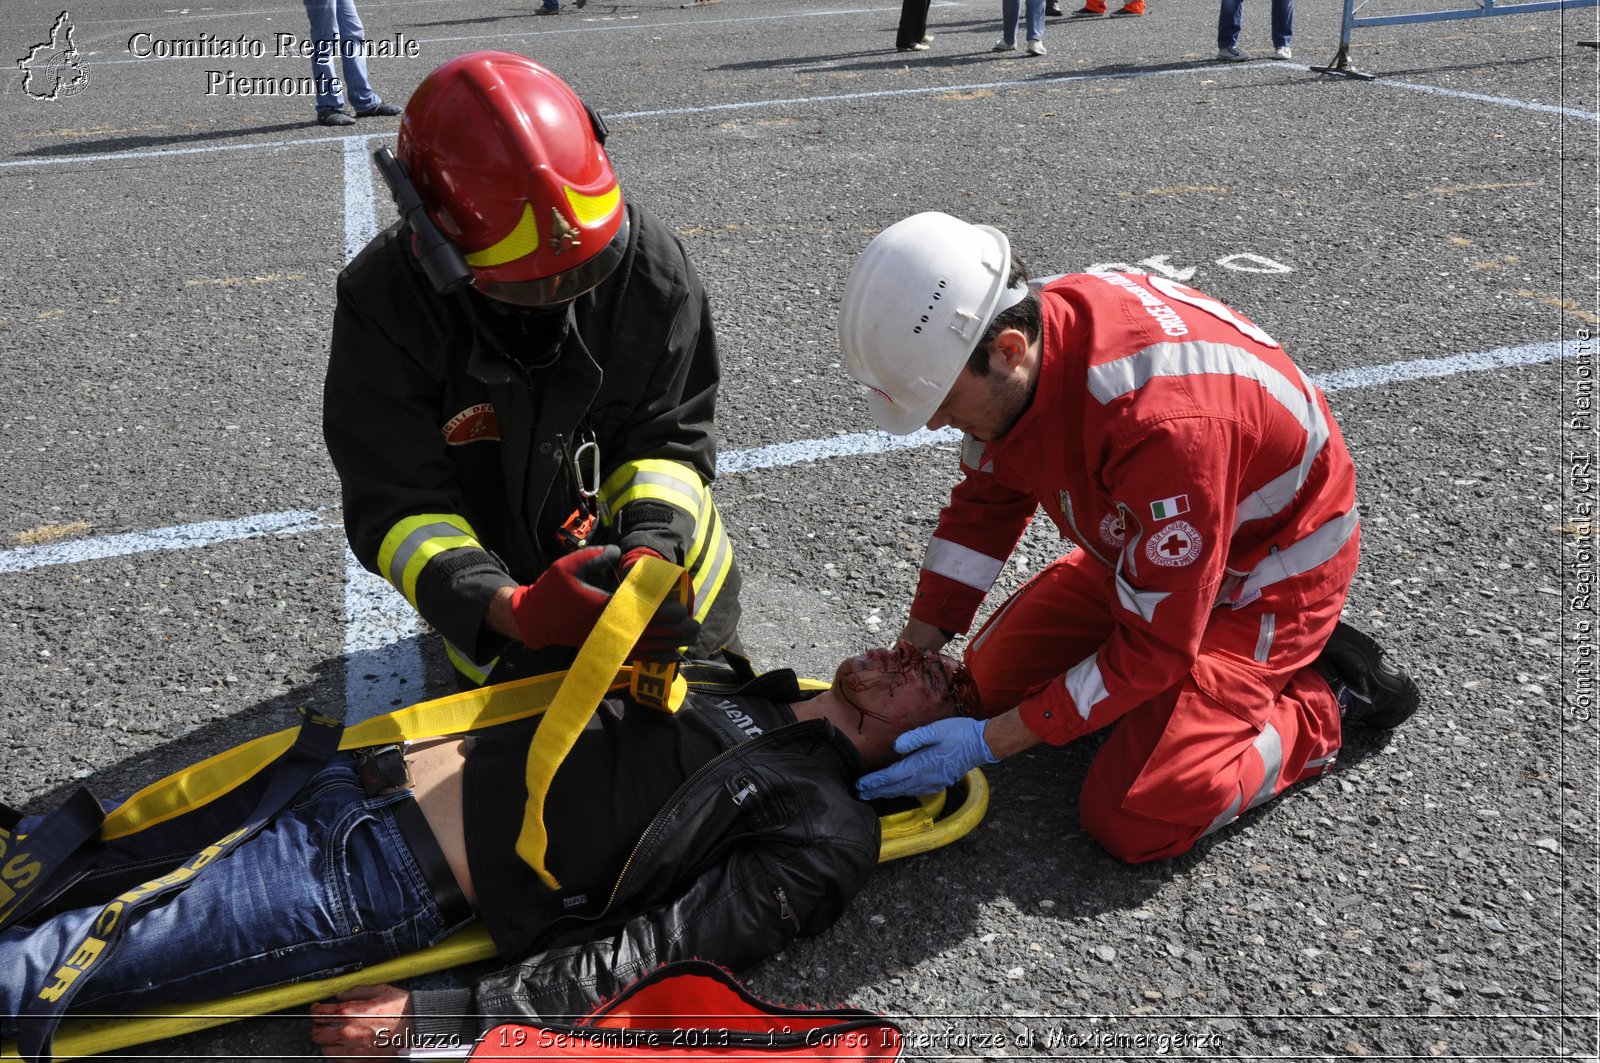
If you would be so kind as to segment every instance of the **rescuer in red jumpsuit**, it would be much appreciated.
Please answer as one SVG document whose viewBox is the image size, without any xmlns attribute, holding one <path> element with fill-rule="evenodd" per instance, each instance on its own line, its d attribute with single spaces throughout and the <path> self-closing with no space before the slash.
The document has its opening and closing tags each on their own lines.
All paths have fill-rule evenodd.
<svg viewBox="0 0 1600 1063">
<path fill-rule="evenodd" d="M 1340 748 L 1342 721 L 1390 729 L 1414 712 L 1421 698 L 1413 680 L 1387 662 L 1373 639 L 1338 621 L 1359 556 L 1354 466 L 1324 397 L 1266 332 L 1214 299 L 1160 277 L 1105 273 L 1070 275 L 1034 290 L 1002 232 L 926 212 L 892 225 L 871 242 L 850 275 L 840 313 L 841 341 L 850 375 L 870 389 L 869 406 L 880 427 L 897 434 L 951 425 L 963 431 L 962 473 L 928 548 L 903 639 L 933 650 L 966 629 L 1038 507 L 1080 548 L 1053 562 L 997 609 L 965 650 L 988 720 L 945 720 L 901 737 L 902 761 L 860 780 L 863 797 L 925 792 L 1042 741 L 1059 746 L 1098 729 L 1112 728 L 1083 782 L 1082 824 L 1110 853 L 1128 862 L 1169 858 L 1288 787 L 1331 769 Z"/>
</svg>

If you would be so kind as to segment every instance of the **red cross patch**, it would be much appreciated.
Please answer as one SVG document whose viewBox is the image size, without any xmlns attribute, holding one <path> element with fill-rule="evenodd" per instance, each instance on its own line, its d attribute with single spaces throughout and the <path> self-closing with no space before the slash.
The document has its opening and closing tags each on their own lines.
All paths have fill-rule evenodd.
<svg viewBox="0 0 1600 1063">
<path fill-rule="evenodd" d="M 1110 513 L 1103 517 L 1099 525 L 1099 533 L 1102 540 L 1106 545 L 1120 550 L 1124 543 L 1126 531 L 1123 518 L 1120 513 Z"/>
<path fill-rule="evenodd" d="M 1145 552 L 1150 561 L 1163 567 L 1176 567 L 1191 564 L 1199 555 L 1203 545 L 1202 538 L 1196 529 L 1186 521 L 1179 520 L 1167 523 L 1152 534 L 1146 543 Z"/>
</svg>

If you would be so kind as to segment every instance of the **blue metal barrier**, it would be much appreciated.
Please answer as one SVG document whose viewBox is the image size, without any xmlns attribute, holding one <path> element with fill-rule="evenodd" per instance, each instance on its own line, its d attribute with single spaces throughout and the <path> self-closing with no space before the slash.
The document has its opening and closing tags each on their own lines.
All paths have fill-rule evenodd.
<svg viewBox="0 0 1600 1063">
<path fill-rule="evenodd" d="M 1482 0 L 1472 7 L 1443 11 L 1357 17 L 1357 0 L 1344 0 L 1340 46 L 1334 59 L 1325 67 L 1314 66 L 1309 68 L 1317 72 L 1370 80 L 1377 76 L 1353 68 L 1348 60 L 1352 33 L 1355 28 L 1441 21 L 1556 10 L 1589 8 L 1600 5 L 1600 0 L 1526 0 L 1514 3 L 1496 3 L 1492 0 Z M 1587 45 L 1591 42 L 1578 42 Z"/>
</svg>

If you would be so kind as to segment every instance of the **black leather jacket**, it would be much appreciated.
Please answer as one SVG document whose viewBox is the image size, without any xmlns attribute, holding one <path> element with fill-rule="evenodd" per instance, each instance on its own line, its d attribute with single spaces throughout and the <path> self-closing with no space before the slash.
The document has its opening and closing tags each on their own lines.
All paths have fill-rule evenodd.
<svg viewBox="0 0 1600 1063">
<path fill-rule="evenodd" d="M 526 960 L 476 980 L 470 991 L 470 1007 L 484 1031 L 501 1021 L 551 1020 L 585 1014 L 641 974 L 667 961 L 698 956 L 737 970 L 774 954 L 797 936 L 817 934 L 836 922 L 878 860 L 881 830 L 875 809 L 857 798 L 853 784 L 864 768 L 854 746 L 825 720 L 788 724 L 727 749 L 688 779 L 645 831 L 615 884 L 610 904 L 597 920 L 556 920 Z M 430 1009 L 419 994 L 419 1017 Z"/>
</svg>

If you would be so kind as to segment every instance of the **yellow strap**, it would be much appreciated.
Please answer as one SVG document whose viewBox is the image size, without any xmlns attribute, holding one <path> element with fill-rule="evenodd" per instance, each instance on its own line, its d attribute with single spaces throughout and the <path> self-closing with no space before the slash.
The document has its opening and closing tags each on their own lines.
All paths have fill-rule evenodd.
<svg viewBox="0 0 1600 1063">
<path fill-rule="evenodd" d="M 515 851 L 551 890 L 560 890 L 560 884 L 544 863 L 549 842 L 543 819 L 545 795 L 555 774 L 618 674 L 643 630 L 669 592 L 677 585 L 682 568 L 656 558 L 643 557 L 629 569 L 628 575 L 599 618 L 545 712 L 529 749 L 525 777 L 528 797 Z"/>
<path fill-rule="evenodd" d="M 551 702 L 566 673 L 556 672 L 436 699 L 364 721 L 345 730 L 338 748 L 345 750 L 466 732 L 537 715 Z M 227 794 L 276 760 L 292 745 L 300 729 L 291 728 L 244 743 L 147 785 L 107 816 L 100 835 L 108 841 L 169 820 Z M 631 680 L 631 670 L 624 668 L 616 680 L 623 685 Z"/>
<path fill-rule="evenodd" d="M 166 777 L 140 790 L 107 816 L 101 828 L 101 837 L 109 841 L 167 821 L 232 790 L 255 775 L 261 768 L 283 754 L 293 744 L 300 728 L 291 728 L 247 742 Z"/>
<path fill-rule="evenodd" d="M 679 671 L 676 660 L 662 663 L 639 660 L 633 663 L 629 691 L 633 699 L 644 705 L 670 713 L 676 713 L 681 706 L 687 691 L 687 683 Z M 691 577 L 686 570 L 679 575 L 675 588 L 677 600 L 686 605 L 691 599 Z"/>
</svg>

